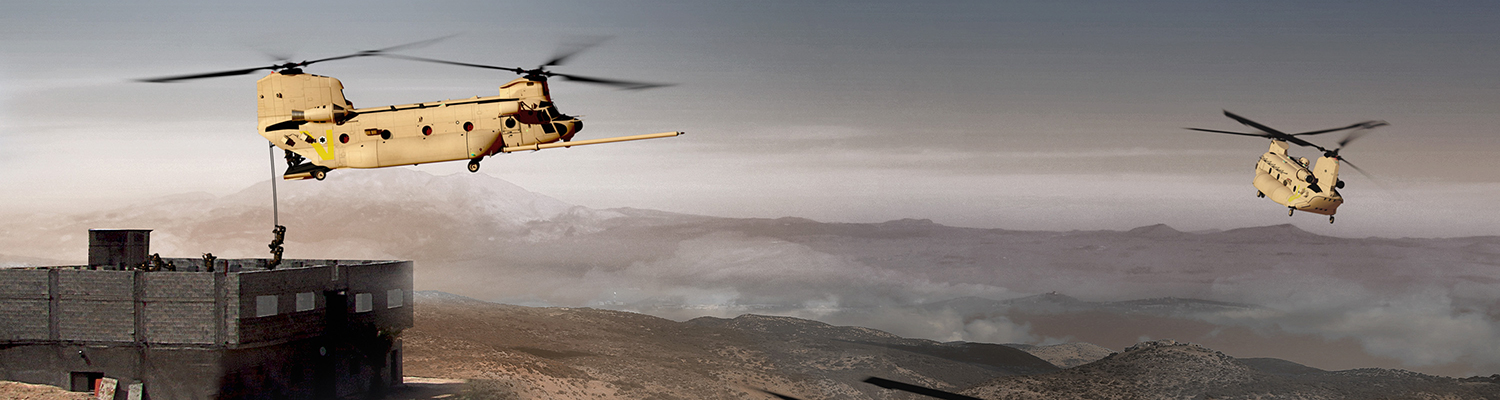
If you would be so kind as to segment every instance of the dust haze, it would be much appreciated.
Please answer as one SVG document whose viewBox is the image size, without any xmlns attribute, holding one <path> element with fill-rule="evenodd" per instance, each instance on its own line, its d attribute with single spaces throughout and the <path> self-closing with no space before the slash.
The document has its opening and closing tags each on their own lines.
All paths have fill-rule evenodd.
<svg viewBox="0 0 1500 400">
<path fill-rule="evenodd" d="M 1161 224 L 1122 231 L 1034 231 L 962 228 L 913 219 L 868 224 L 820 222 L 803 218 L 735 219 L 626 208 L 596 209 L 569 204 L 491 177 L 464 175 L 436 176 L 405 168 L 332 175 L 327 182 L 282 182 L 281 220 L 288 226 L 287 258 L 392 258 L 416 260 L 418 289 L 445 291 L 490 301 L 531 306 L 591 307 L 640 312 L 680 320 L 703 316 L 732 317 L 747 313 L 801 317 L 841 325 L 867 326 L 905 336 L 945 341 L 1044 344 L 1081 340 L 1128 343 L 1148 337 L 1209 343 L 1238 357 L 1276 356 L 1327 369 L 1385 366 L 1452 375 L 1500 373 L 1500 237 L 1427 239 L 1343 238 L 1316 235 L 1290 225 L 1186 233 Z M 67 215 L 29 215 L 7 218 L 0 239 L 10 265 L 82 262 L 88 227 L 153 228 L 153 251 L 180 257 L 212 252 L 222 257 L 257 257 L 269 235 L 270 212 L 264 204 L 270 188 L 264 182 L 230 195 L 187 194 L 165 197 L 105 211 Z M 1172 297 L 1235 303 L 1245 307 L 1139 309 L 1068 305 L 1039 309 L 1029 297 L 1053 292 L 1090 304 Z M 1102 336 L 1089 336 L 1069 326 L 1122 318 Z M 1274 343 L 1317 350 L 1299 355 L 1279 353 Z"/>
</svg>

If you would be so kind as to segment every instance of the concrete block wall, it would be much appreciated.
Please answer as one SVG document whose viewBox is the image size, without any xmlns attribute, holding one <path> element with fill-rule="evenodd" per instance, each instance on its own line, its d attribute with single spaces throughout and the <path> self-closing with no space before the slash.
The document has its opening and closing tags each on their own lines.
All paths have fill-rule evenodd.
<svg viewBox="0 0 1500 400">
<path fill-rule="evenodd" d="M 388 330 L 400 330 L 412 327 L 411 297 L 412 287 L 412 263 L 403 261 L 304 260 L 290 260 L 286 266 L 273 270 L 249 271 L 234 274 L 231 285 L 239 300 L 237 311 L 240 318 L 230 324 L 237 325 L 230 342 L 240 344 L 305 337 L 320 334 L 326 326 L 327 307 L 344 307 L 350 323 Z M 277 308 L 275 316 L 256 317 L 258 296 L 277 296 Z M 314 310 L 300 311 L 295 310 L 296 294 L 309 292 L 314 294 Z M 371 311 L 359 312 L 356 308 L 356 299 L 361 293 L 371 295 L 373 305 Z M 390 308 L 387 295 L 391 289 L 399 289 L 402 296 L 400 302 L 404 307 Z M 327 304 L 328 292 L 345 292 L 345 304 Z"/>
<path fill-rule="evenodd" d="M 0 269 L 0 299 L 16 298 L 27 299 L 47 299 L 49 295 L 48 270 L 42 269 Z"/>
<path fill-rule="evenodd" d="M 136 324 L 134 297 L 134 271 L 85 270 L 55 270 L 58 276 L 57 294 L 59 307 L 55 316 L 58 322 L 58 339 L 66 341 L 106 341 L 127 342 L 135 340 Z"/>
<path fill-rule="evenodd" d="M 49 307 L 50 303 L 49 282 L 49 274 L 48 270 L 16 269 L 0 269 L 0 341 L 37 341 L 49 339 Z"/>
<path fill-rule="evenodd" d="M 186 272 L 151 272 L 143 275 L 143 296 L 146 301 L 183 301 L 187 302 L 200 301 L 211 301 L 216 298 L 216 294 L 213 274 Z"/>
<path fill-rule="evenodd" d="M 215 273 L 121 271 L 54 268 L 50 269 L 0 270 L 0 341 L 10 342 L 65 341 L 90 342 L 147 342 L 167 344 L 214 344 L 220 334 L 219 323 L 225 318 L 218 305 Z"/>
<path fill-rule="evenodd" d="M 144 341 L 155 343 L 190 344 L 213 344 L 219 341 L 221 318 L 217 297 L 218 288 L 222 283 L 216 285 L 216 280 L 223 281 L 219 274 L 186 272 L 153 272 L 142 274 L 142 304 L 144 316 Z"/>
<path fill-rule="evenodd" d="M 217 343 L 217 328 L 214 302 L 200 303 L 185 303 L 166 305 L 159 304 L 149 305 L 144 309 L 145 325 L 145 340 L 152 343 L 175 344 L 197 344 L 208 345 Z"/>
<path fill-rule="evenodd" d="M 0 299 L 0 341 L 43 341 L 49 339 L 50 331 L 48 318 L 49 314 L 49 300 Z"/>
<path fill-rule="evenodd" d="M 327 306 L 324 293 L 328 291 L 339 290 L 343 287 L 341 280 L 332 279 L 332 266 L 298 268 L 280 268 L 273 270 L 249 271 L 238 273 L 230 290 L 236 300 L 239 318 L 235 323 L 238 332 L 232 343 L 241 344 L 315 336 L 322 333 L 326 323 L 324 317 Z M 277 305 L 275 315 L 257 317 L 257 299 L 261 296 L 275 296 Z M 312 310 L 296 311 L 296 294 L 313 292 L 314 302 Z"/>
<path fill-rule="evenodd" d="M 353 302 L 360 293 L 369 293 L 373 304 L 371 312 L 357 313 L 351 308 L 350 321 L 355 324 L 372 326 L 384 330 L 402 330 L 413 326 L 413 314 L 411 306 L 413 299 L 412 289 L 413 281 L 413 264 L 409 261 L 394 261 L 348 267 L 348 285 L 349 299 Z M 392 308 L 393 301 L 388 297 L 391 289 L 399 289 L 401 298 L 397 307 Z"/>
<path fill-rule="evenodd" d="M 273 270 L 251 270 L 234 273 L 166 271 L 149 272 L 55 268 L 0 270 L 0 342 L 15 342 L 56 340 L 82 342 L 133 342 L 167 344 L 239 346 L 264 342 L 292 340 L 320 335 L 328 325 L 327 311 L 330 306 L 343 308 L 348 324 L 395 332 L 412 326 L 412 263 L 401 261 L 289 260 L 286 266 Z M 273 315 L 257 317 L 257 297 L 274 295 L 277 307 Z M 311 294 L 312 310 L 297 310 L 297 294 Z M 226 265 L 253 266 L 255 260 L 224 260 Z M 341 298 L 344 304 L 327 304 L 330 298 Z"/>
</svg>

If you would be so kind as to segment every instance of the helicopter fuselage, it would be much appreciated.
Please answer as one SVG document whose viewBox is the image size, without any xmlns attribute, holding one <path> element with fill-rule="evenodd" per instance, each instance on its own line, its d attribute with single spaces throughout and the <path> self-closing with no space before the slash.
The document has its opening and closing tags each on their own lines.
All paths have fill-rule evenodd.
<svg viewBox="0 0 1500 400">
<path fill-rule="evenodd" d="M 312 163 L 304 168 L 290 167 L 285 179 L 304 179 L 329 170 L 343 168 L 375 168 L 471 159 L 470 171 L 476 171 L 478 159 L 497 153 L 555 147 L 544 144 L 570 140 L 582 127 L 582 120 L 560 113 L 551 101 L 546 82 L 519 78 L 500 87 L 500 95 L 357 109 L 343 96 L 341 82 L 335 78 L 301 73 L 290 74 L 277 72 L 257 81 L 259 126 L 260 134 L 277 147 L 298 154 Z M 649 137 L 634 137 L 576 142 L 568 146 L 659 137 L 665 134 Z"/>
<path fill-rule="evenodd" d="M 1338 179 L 1338 158 L 1322 156 L 1311 165 L 1304 159 L 1293 159 L 1287 153 L 1288 143 L 1280 140 L 1273 140 L 1269 150 L 1261 156 L 1256 165 L 1256 173 L 1253 183 L 1260 195 L 1295 210 L 1331 216 L 1336 213 L 1338 206 L 1344 202 L 1337 189 L 1343 185 Z"/>
</svg>

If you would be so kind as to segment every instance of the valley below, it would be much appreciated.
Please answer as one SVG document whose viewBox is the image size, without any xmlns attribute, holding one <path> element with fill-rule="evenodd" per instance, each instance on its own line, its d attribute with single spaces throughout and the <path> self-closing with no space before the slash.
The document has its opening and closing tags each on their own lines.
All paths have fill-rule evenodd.
<svg viewBox="0 0 1500 400">
<path fill-rule="evenodd" d="M 485 175 L 436 176 L 411 170 L 389 169 L 331 176 L 326 182 L 288 182 L 281 187 L 280 221 L 287 226 L 286 258 L 414 260 L 416 288 L 474 299 L 473 311 L 446 311 L 447 302 L 419 302 L 419 326 L 410 332 L 408 345 L 442 357 L 408 351 L 412 372 L 512 387 L 517 395 L 539 396 L 545 390 L 516 388 L 533 378 L 586 395 L 739 396 L 756 388 L 817 398 L 876 397 L 883 392 L 854 378 L 877 376 L 950 390 L 967 390 L 1003 376 L 1045 376 L 954 355 L 1016 347 L 1088 344 L 1115 352 L 1140 343 L 1167 339 L 1194 344 L 1240 361 L 1274 358 L 1319 371 L 1400 370 L 1446 380 L 1499 375 L 1500 371 L 1500 237 L 1400 238 L 1322 236 L 1286 224 L 1192 233 L 1157 224 L 1124 231 L 1036 231 L 946 226 L 917 218 L 870 223 L 832 223 L 799 218 L 727 218 L 628 208 L 594 209 L 560 201 Z M 263 257 L 271 236 L 268 182 L 229 195 L 180 194 L 137 201 L 95 212 L 13 215 L 0 218 L 0 266 L 67 265 L 84 262 L 89 228 L 152 228 L 151 251 L 167 257 Z M 833 332 L 830 327 L 865 327 L 862 335 L 804 338 L 771 327 L 781 324 L 823 324 L 808 332 Z M 1080 368 L 1089 357 L 1048 358 L 1054 367 Z M 648 329 L 655 344 L 632 344 L 624 339 Z M 779 332 L 779 338 L 745 336 L 750 328 Z M 430 329 L 422 321 L 449 321 L 456 328 Z M 542 329 L 563 325 L 610 330 Z M 722 382 L 745 382 L 730 390 Z"/>
<path fill-rule="evenodd" d="M 986 399 L 1139 399 L 1162 398 L 1271 399 L 1363 399 L 1400 398 L 1500 399 L 1500 375 L 1460 379 L 1420 374 L 1402 370 L 1366 368 L 1331 372 L 1275 358 L 1236 358 L 1197 344 L 1168 340 L 1146 341 L 1115 351 L 1084 343 L 1030 346 L 910 339 L 863 327 L 835 326 L 805 319 L 747 314 L 730 319 L 704 317 L 680 322 L 634 313 L 587 308 L 538 308 L 488 303 L 440 292 L 418 292 L 415 327 L 404 333 L 407 375 L 462 380 L 453 398 L 494 399 L 780 399 L 924 399 L 928 397 L 862 383 L 871 376 Z"/>
</svg>

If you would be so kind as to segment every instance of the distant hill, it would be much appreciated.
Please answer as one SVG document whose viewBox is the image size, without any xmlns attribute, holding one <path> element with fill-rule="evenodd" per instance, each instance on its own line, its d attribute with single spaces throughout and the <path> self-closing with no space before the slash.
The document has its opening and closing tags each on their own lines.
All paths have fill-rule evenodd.
<svg viewBox="0 0 1500 400">
<path fill-rule="evenodd" d="M 1106 302 L 1085 301 L 1055 292 L 1003 300 L 993 300 L 970 296 L 924 304 L 920 308 L 930 311 L 948 310 L 964 315 L 1000 315 L 1008 313 L 1047 314 L 1059 314 L 1093 312 L 1105 312 L 1121 314 L 1135 314 L 1168 317 L 1179 317 L 1237 311 L 1255 310 L 1261 308 L 1255 305 L 1186 298 L 1168 297 Z"/>
<path fill-rule="evenodd" d="M 1062 370 L 1012 347 L 978 343 L 943 343 L 905 338 L 864 327 L 836 326 L 799 318 L 746 315 L 730 318 L 703 318 L 679 322 L 633 313 L 585 308 L 536 308 L 488 303 L 446 293 L 418 292 L 415 326 L 403 333 L 406 375 L 470 380 L 470 393 L 483 398 L 547 399 L 554 398 L 634 399 L 647 398 L 735 399 L 772 398 L 759 391 L 766 390 L 800 399 L 924 399 L 860 382 L 872 376 L 990 399 L 1372 399 L 1381 398 L 1500 399 L 1500 377 L 1456 379 L 1385 369 L 1325 371 L 1275 359 L 1238 359 L 1199 345 L 1169 341 L 1143 342 L 1083 365 Z M 1104 350 L 1084 344 L 1035 347 L 1079 354 Z"/>
<path fill-rule="evenodd" d="M 1343 399 L 1438 398 L 1465 399 L 1500 399 L 1500 376 L 1489 379 L 1458 379 L 1432 376 L 1397 370 L 1370 369 L 1330 372 L 1303 367 L 1296 368 L 1283 361 L 1256 360 L 1251 364 L 1198 345 L 1168 341 L 1142 342 L 1098 361 L 1070 369 L 1035 375 L 1004 377 L 960 392 L 966 395 L 988 399 Z"/>
<path fill-rule="evenodd" d="M 1115 353 L 1110 349 L 1088 343 L 1066 343 L 1040 346 L 1024 344 L 1005 344 L 1007 346 L 1022 350 L 1061 368 L 1070 368 L 1096 361 Z"/>
</svg>

